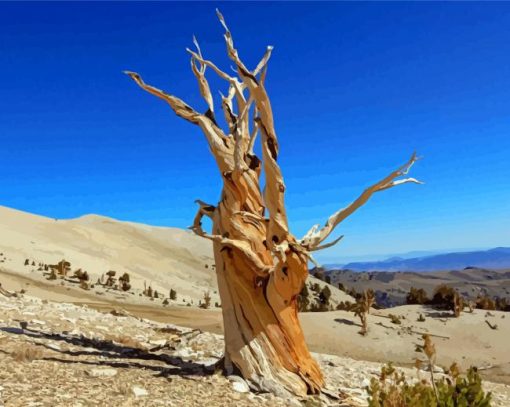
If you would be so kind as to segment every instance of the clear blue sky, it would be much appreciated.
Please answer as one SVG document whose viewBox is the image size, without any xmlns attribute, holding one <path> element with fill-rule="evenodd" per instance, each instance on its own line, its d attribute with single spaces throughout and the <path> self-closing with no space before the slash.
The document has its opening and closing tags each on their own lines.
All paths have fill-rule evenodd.
<svg viewBox="0 0 510 407">
<path fill-rule="evenodd" d="M 0 204 L 56 218 L 68 218 L 93 213 L 149 224 L 188 227 L 194 217 L 196 198 L 216 203 L 220 192 L 220 178 L 199 129 L 177 118 L 165 103 L 141 91 L 120 71 L 128 69 L 140 72 L 147 81 L 181 97 L 197 109 L 204 110 L 184 47 L 190 46 L 192 34 L 197 35 L 205 55 L 227 69 L 230 64 L 224 53 L 222 30 L 213 10 L 219 6 L 227 19 L 243 59 L 253 68 L 269 43 L 275 46 L 266 84 L 272 97 L 281 149 L 281 163 L 287 186 L 287 205 L 293 231 L 300 237 L 313 223 L 322 223 L 330 214 L 355 198 L 364 188 L 406 160 L 414 149 L 425 158 L 412 169 L 412 175 L 426 182 L 424 186 L 406 185 L 379 194 L 335 231 L 347 235 L 340 245 L 322 253 L 321 260 L 348 259 L 370 254 L 387 254 L 418 250 L 484 247 L 510 244 L 510 3 L 241 3 L 0 3 Z M 211 85 L 226 88 L 211 75 Z"/>
</svg>

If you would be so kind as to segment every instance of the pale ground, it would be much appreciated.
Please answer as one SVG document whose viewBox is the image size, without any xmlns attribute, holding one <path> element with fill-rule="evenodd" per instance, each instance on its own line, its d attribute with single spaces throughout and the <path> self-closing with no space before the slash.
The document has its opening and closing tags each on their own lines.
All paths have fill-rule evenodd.
<svg viewBox="0 0 510 407">
<path fill-rule="evenodd" d="M 216 287 L 211 255 L 207 242 L 182 230 L 166 228 L 154 228 L 97 217 L 88 217 L 67 221 L 47 219 L 6 208 L 0 206 L 0 282 L 4 288 L 12 291 L 27 290 L 28 295 L 48 300 L 84 304 L 102 311 L 123 308 L 134 315 L 163 323 L 170 323 L 222 334 L 221 310 L 217 309 L 202 310 L 195 307 L 204 290 L 209 289 L 214 298 Z M 301 320 L 307 341 L 312 351 L 337 355 L 363 361 L 393 361 L 401 365 L 411 365 L 417 355 L 414 346 L 420 342 L 420 333 L 428 332 L 449 338 L 435 338 L 439 366 L 448 366 L 455 360 L 465 367 L 472 364 L 482 368 L 483 375 L 492 381 L 510 384 L 510 314 L 494 311 L 489 314 L 478 309 L 472 314 L 464 313 L 458 319 L 416 306 L 406 306 L 373 312 L 369 317 L 369 333 L 365 338 L 359 335 L 359 321 L 352 313 L 341 311 L 301 314 Z M 47 281 L 38 267 L 24 266 L 24 260 L 28 258 L 36 262 L 55 263 L 64 257 L 72 263 L 72 269 L 83 268 L 96 278 L 102 273 L 113 269 L 119 273 L 130 272 L 136 295 L 101 289 L 83 290 L 70 283 L 59 281 Z M 152 301 L 138 295 L 143 287 L 143 281 L 152 282 L 152 287 L 167 293 L 170 287 L 178 291 L 178 300 L 167 307 L 161 306 L 161 299 Z M 392 324 L 390 320 L 381 316 L 390 313 L 406 316 L 401 325 Z M 343 359 L 334 364 L 345 370 L 351 369 L 355 361 Z M 332 288 L 334 302 L 349 299 L 342 291 Z M 56 363 L 51 369 L 64 374 L 72 367 Z M 185 307 L 182 301 L 183 295 L 186 301 L 194 300 L 194 307 Z M 420 312 L 425 316 L 426 322 L 416 322 Z M 498 325 L 498 329 L 492 330 L 484 320 Z M 5 347 L 0 340 L 0 356 Z M 38 310 L 32 317 L 40 320 Z M 139 326 L 139 334 L 143 334 L 144 327 Z M 503 395 L 508 387 L 501 387 Z M 0 308 L 0 319 L 5 318 Z M 352 372 L 352 377 L 360 377 Z"/>
<path fill-rule="evenodd" d="M 0 294 L 0 398 L 0 406 L 12 407 L 25 406 L 57 407 L 102 406 L 294 406 L 367 406 L 367 387 L 371 378 L 379 376 L 381 364 L 325 354 L 314 354 L 325 376 L 328 393 L 337 397 L 336 401 L 324 395 L 303 400 L 249 392 L 245 382 L 240 377 L 215 374 L 212 366 L 221 356 L 224 344 L 222 336 L 138 318 L 128 314 L 118 315 L 98 312 L 88 307 L 48 301 L 26 295 L 8 298 Z M 493 393 L 493 407 L 504 407 L 510 404 L 510 387 L 502 384 L 484 382 L 485 390 Z M 430 374 L 406 368 L 402 369 L 410 381 L 427 378 Z"/>
<path fill-rule="evenodd" d="M 133 288 L 127 293 L 105 289 L 96 284 L 87 294 L 94 294 L 99 301 L 126 301 L 130 303 L 151 305 L 163 301 L 162 296 L 169 297 L 169 289 L 174 289 L 179 297 L 170 304 L 185 306 L 189 303 L 196 308 L 207 290 L 211 296 L 211 304 L 220 303 L 217 286 L 211 242 L 190 232 L 175 228 L 157 227 L 122 221 L 95 215 L 89 215 L 70 220 L 52 219 L 0 206 L 0 271 L 15 273 L 40 283 L 63 284 L 60 280 L 49 282 L 44 272 L 38 270 L 38 263 L 55 264 L 64 259 L 70 262 L 72 271 L 80 268 L 87 271 L 91 277 L 90 282 L 95 283 L 100 276 L 110 270 L 116 271 L 116 278 L 126 272 L 130 274 L 130 282 Z M 331 286 L 333 305 L 352 298 L 336 288 Z M 158 291 L 160 299 L 152 301 L 141 295 L 145 284 Z M 317 283 L 322 287 L 325 283 L 310 276 L 310 282 Z M 59 291 L 58 296 L 66 297 L 66 291 Z M 72 283 L 63 282 L 68 287 L 73 287 Z M 24 265 L 26 259 L 30 260 L 30 265 Z M 89 295 L 78 294 L 89 299 Z"/>
</svg>

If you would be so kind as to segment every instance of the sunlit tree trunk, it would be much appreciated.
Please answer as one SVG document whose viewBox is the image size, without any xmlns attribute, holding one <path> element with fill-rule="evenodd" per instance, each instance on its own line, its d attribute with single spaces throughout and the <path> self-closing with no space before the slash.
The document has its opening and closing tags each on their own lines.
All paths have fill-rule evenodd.
<svg viewBox="0 0 510 407">
<path fill-rule="evenodd" d="M 301 395 L 321 392 L 324 382 L 319 366 L 311 356 L 304 339 L 297 311 L 297 297 L 308 275 L 308 266 L 312 252 L 334 245 L 340 238 L 328 243 L 322 243 L 339 223 L 367 201 L 373 193 L 407 182 L 419 182 L 412 178 L 395 180 L 407 172 L 416 159 L 414 154 L 406 164 L 366 190 L 351 205 L 333 214 L 321 229 L 317 224 L 301 239 L 296 239 L 289 230 L 284 201 L 285 186 L 278 162 L 279 148 L 275 130 L 271 105 L 264 83 L 272 47 L 268 47 L 261 60 L 254 70 L 249 70 L 240 59 L 222 14 L 217 14 L 224 28 L 228 56 L 235 64 L 237 75 L 231 76 L 203 57 L 195 38 L 196 50 L 189 50 L 192 70 L 197 79 L 200 92 L 207 105 L 207 111 L 201 114 L 180 99 L 145 83 L 137 72 L 126 72 L 141 88 L 167 102 L 178 116 L 200 127 L 206 138 L 223 180 L 223 187 L 219 204 L 213 205 L 197 200 L 199 207 L 191 229 L 197 234 L 213 241 L 217 277 L 223 312 L 225 341 L 225 367 L 227 371 L 237 368 L 253 389 L 277 393 Z M 228 83 L 228 94 L 222 97 L 221 106 L 228 128 L 225 132 L 217 123 L 213 99 L 205 73 L 208 67 Z M 212 220 L 212 230 L 206 233 L 201 226 L 204 215 Z M 253 148 L 259 134 L 262 151 L 261 158 L 257 157 Z M 266 180 L 264 194 L 259 182 L 262 171 Z"/>
</svg>

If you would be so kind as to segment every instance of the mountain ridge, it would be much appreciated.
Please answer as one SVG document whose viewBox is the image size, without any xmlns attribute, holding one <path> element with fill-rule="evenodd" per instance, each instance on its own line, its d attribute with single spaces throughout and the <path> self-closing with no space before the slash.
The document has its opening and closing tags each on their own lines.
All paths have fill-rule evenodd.
<svg viewBox="0 0 510 407">
<path fill-rule="evenodd" d="M 501 247 L 503 246 L 485 250 L 477 250 L 462 252 L 453 252 L 409 258 L 403 258 L 398 256 L 394 256 L 384 260 L 378 261 L 352 262 L 341 265 L 324 265 L 323 268 L 327 270 L 342 269 L 347 269 L 355 271 L 435 271 L 457 269 L 463 269 L 467 267 L 474 267 L 492 269 L 501 269 L 510 268 L 510 247 Z"/>
</svg>

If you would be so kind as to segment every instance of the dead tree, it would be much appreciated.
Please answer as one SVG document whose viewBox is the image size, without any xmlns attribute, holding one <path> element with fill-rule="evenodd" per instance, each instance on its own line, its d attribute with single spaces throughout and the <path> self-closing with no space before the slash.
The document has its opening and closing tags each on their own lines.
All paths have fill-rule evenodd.
<svg viewBox="0 0 510 407">
<path fill-rule="evenodd" d="M 269 46 L 257 66 L 251 71 L 241 60 L 223 16 L 218 11 L 218 16 L 225 31 L 224 37 L 228 56 L 235 66 L 235 74 L 226 72 L 204 57 L 194 37 L 195 50 L 187 49 L 191 57 L 191 69 L 197 80 L 200 92 L 207 105 L 206 113 L 200 113 L 179 98 L 146 83 L 138 73 L 125 71 L 144 90 L 168 103 L 177 116 L 199 127 L 204 134 L 222 178 L 223 186 L 219 202 L 215 205 L 198 200 L 198 211 L 190 229 L 198 235 L 213 242 L 216 271 L 223 312 L 225 343 L 224 366 L 228 373 L 236 366 L 253 389 L 301 395 L 319 392 L 324 384 L 323 376 L 317 363 L 311 356 L 306 345 L 298 317 L 296 300 L 308 275 L 308 265 L 312 252 L 329 247 L 338 242 L 340 238 L 324 243 L 337 225 L 368 201 L 373 194 L 405 183 L 420 183 L 414 178 L 399 178 L 406 174 L 417 159 L 415 154 L 403 165 L 365 190 L 353 203 L 333 214 L 322 227 L 315 226 L 300 240 L 290 232 L 284 203 L 285 183 L 278 163 L 279 147 L 271 104 L 265 85 L 267 66 L 273 47 Z M 217 111 L 206 76 L 207 67 L 228 83 L 228 93 L 222 97 L 221 107 L 229 129 L 223 129 L 216 120 Z M 212 232 L 203 231 L 201 222 L 204 215 L 212 220 Z M 254 151 L 258 134 L 263 154 L 259 158 Z M 262 170 L 265 175 L 265 189 L 260 184 Z"/>
</svg>

